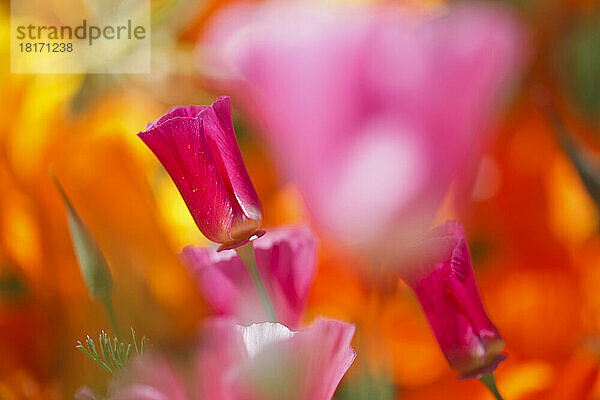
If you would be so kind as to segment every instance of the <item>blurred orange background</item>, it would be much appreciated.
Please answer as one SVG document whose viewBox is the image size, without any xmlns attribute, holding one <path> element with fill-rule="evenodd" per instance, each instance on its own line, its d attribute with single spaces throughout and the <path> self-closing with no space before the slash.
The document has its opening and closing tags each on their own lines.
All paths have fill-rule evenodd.
<svg viewBox="0 0 600 400">
<path fill-rule="evenodd" d="M 169 63 L 155 63 L 152 75 L 10 75 L 9 3 L 0 4 L 0 400 L 72 398 L 74 391 L 85 383 L 101 390 L 109 377 L 74 348 L 76 341 L 108 327 L 103 308 L 89 299 L 70 241 L 64 205 L 47 172 L 52 167 L 108 258 L 115 283 L 114 300 L 118 321 L 147 336 L 155 343 L 178 347 L 190 341 L 205 311 L 200 294 L 176 256 L 183 244 L 206 244 L 169 177 L 135 134 L 174 104 L 208 104 L 218 95 L 199 76 L 192 61 L 195 42 L 213 13 L 227 3 L 219 0 L 192 2 L 153 1 L 153 9 L 168 14 L 155 30 L 170 33 L 153 48 L 153 57 L 165 56 Z M 600 157 L 600 125 L 584 112 L 553 69 L 556 48 L 572 26 L 600 12 L 593 1 L 551 0 L 512 2 L 534 35 L 534 49 L 526 74 L 513 101 L 496 126 L 494 145 L 488 149 L 479 167 L 473 200 L 468 210 L 456 210 L 450 194 L 438 218 L 459 217 L 465 224 L 484 303 L 506 342 L 508 358 L 497 370 L 497 380 L 505 399 L 600 399 L 600 244 L 598 208 L 535 97 L 540 85 L 548 89 L 572 135 L 592 154 Z M 492 399 L 477 381 L 458 381 L 442 355 L 414 296 L 402 282 L 372 282 L 358 265 L 360 260 L 323 235 L 320 239 L 318 272 L 310 296 L 306 322 L 320 315 L 352 321 L 359 327 L 353 345 L 360 355 L 342 383 L 338 399 Z M 234 106 L 234 121 L 244 159 L 265 210 L 265 227 L 309 221 L 297 187 L 283 181 L 247 118 Z"/>
</svg>

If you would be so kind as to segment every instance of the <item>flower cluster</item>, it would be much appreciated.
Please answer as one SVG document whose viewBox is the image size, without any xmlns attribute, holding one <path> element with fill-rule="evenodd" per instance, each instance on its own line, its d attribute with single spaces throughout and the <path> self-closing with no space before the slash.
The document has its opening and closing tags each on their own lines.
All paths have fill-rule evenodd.
<svg viewBox="0 0 600 400">
<path fill-rule="evenodd" d="M 432 226 L 433 216 L 452 183 L 459 188 L 470 188 L 470 167 L 478 154 L 465 149 L 480 147 L 495 93 L 515 65 L 518 31 L 509 15 L 495 8 L 454 6 L 447 15 L 429 19 L 418 13 L 397 13 L 383 8 L 366 14 L 336 16 L 336 8 L 314 9 L 276 3 L 257 8 L 231 9 L 207 36 L 208 48 L 226 48 L 212 62 L 226 76 L 215 79 L 244 100 L 240 103 L 255 117 L 290 177 L 297 180 L 316 222 L 344 243 L 347 233 L 383 253 L 394 247 L 404 250 L 379 255 L 381 260 L 392 253 L 394 268 L 383 272 L 410 285 L 450 366 L 464 378 L 479 378 L 497 394 L 492 373 L 503 359 L 504 341 L 486 313 L 478 291 L 464 228 L 454 220 L 424 233 Z M 273 399 L 330 400 L 356 355 L 351 345 L 355 325 L 337 320 L 318 319 L 306 326 L 303 317 L 315 271 L 317 240 L 309 227 L 261 230 L 264 210 L 245 166 L 235 135 L 229 97 L 220 97 L 209 106 L 176 106 L 138 135 L 167 170 L 200 231 L 219 247 L 186 246 L 180 256 L 214 315 L 203 323 L 186 363 L 158 350 L 139 355 L 113 380 L 108 399 Z M 284 26 L 301 24 L 314 25 L 306 35 L 287 32 Z M 471 35 L 463 26 L 494 26 L 481 36 Z M 87 387 L 77 394 L 80 399 L 97 398 Z M 451 47 L 441 47 L 439 37 L 454 36 Z M 251 29 L 243 25 L 248 22 L 259 24 Z M 271 23 L 275 14 L 281 26 Z"/>
<path fill-rule="evenodd" d="M 311 327 L 299 328 L 314 270 L 316 245 L 314 236 L 307 228 L 275 230 L 256 242 L 256 260 L 247 260 L 240 251 L 237 256 L 230 250 L 219 253 L 213 248 L 187 247 L 181 256 L 197 280 L 206 298 L 219 316 L 206 322 L 199 337 L 191 378 L 165 356 L 151 353 L 136 357 L 127 370 L 115 378 L 108 398 L 144 400 L 155 398 L 198 399 L 208 398 L 229 399 L 272 399 L 329 400 L 356 355 L 350 344 L 354 331 L 354 325 L 334 320 L 318 320 Z M 175 182 L 198 226 L 208 238 L 235 249 L 254 247 L 251 241 L 260 238 L 261 207 L 242 160 L 233 130 L 228 97 L 221 97 L 208 107 L 178 107 L 148 126 L 147 130 L 138 134 L 161 161 Z M 260 300 L 271 303 L 281 323 L 263 322 L 267 317 L 260 307 Z M 266 288 L 264 293 L 254 291 L 251 278 L 252 272 L 260 282 L 265 276 Z M 78 399 L 93 399 L 98 397 L 86 387 L 77 393 Z"/>
<path fill-rule="evenodd" d="M 306 328 L 300 323 L 314 271 L 316 244 L 310 229 L 276 229 L 257 239 L 261 218 L 261 206 L 243 163 L 233 130 L 228 98 L 224 97 L 207 107 L 178 107 L 148 126 L 148 130 L 138 134 L 161 161 L 175 182 L 198 226 L 209 239 L 236 249 L 256 246 L 256 260 L 245 260 L 242 252 L 218 252 L 213 248 L 186 247 L 181 255 L 216 315 L 204 324 L 188 374 L 165 355 L 152 353 L 138 356 L 112 384 L 109 399 L 195 398 L 329 400 L 356 355 L 350 344 L 354 329 L 354 325 L 334 320 L 319 320 Z M 481 377 L 494 369 L 504 357 L 501 353 L 503 342 L 484 310 L 477 290 L 463 229 L 457 222 L 451 222 L 433 230 L 429 236 L 415 245 L 414 258 L 409 266 L 400 268 L 417 295 L 449 363 L 465 377 Z M 258 297 L 246 267 L 257 263 L 257 277 L 264 280 L 266 300 Z M 268 322 L 260 300 L 271 302 L 279 323 Z M 89 389 L 85 388 L 78 393 L 78 399 L 96 398 Z"/>
</svg>

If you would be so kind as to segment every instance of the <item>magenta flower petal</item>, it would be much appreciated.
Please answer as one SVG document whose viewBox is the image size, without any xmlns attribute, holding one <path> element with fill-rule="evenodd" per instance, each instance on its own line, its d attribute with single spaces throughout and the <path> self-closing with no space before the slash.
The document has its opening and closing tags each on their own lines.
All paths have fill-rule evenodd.
<svg viewBox="0 0 600 400">
<path fill-rule="evenodd" d="M 279 321 L 285 325 L 294 329 L 298 327 L 306 302 L 315 271 L 315 261 L 316 241 L 311 231 L 307 228 L 270 230 L 262 239 L 254 241 L 258 269 L 263 279 Z M 246 324 L 268 320 L 245 266 L 233 251 L 216 253 L 215 249 L 187 246 L 180 255 L 196 279 L 202 293 L 209 304 L 221 315 L 234 317 L 238 323 Z"/>
<path fill-rule="evenodd" d="M 297 332 L 291 331 L 283 325 L 274 323 L 262 323 L 245 327 L 221 321 L 210 323 L 206 330 L 205 345 L 199 352 L 198 357 L 200 393 L 206 398 L 240 400 L 261 399 L 316 400 L 330 400 L 341 379 L 352 363 L 356 355 L 349 344 L 354 332 L 354 325 L 333 321 L 319 320 L 312 326 Z"/>
<path fill-rule="evenodd" d="M 200 114 L 200 118 L 203 122 L 205 134 L 223 178 L 229 190 L 233 193 L 238 204 L 243 212 L 243 218 L 253 221 L 262 221 L 262 212 L 259 199 L 246 170 L 237 142 L 232 121 L 230 101 L 229 97 L 220 97 L 209 107 Z M 241 224 L 242 232 L 232 232 L 232 237 L 246 237 L 245 226 Z M 234 223 L 234 229 L 239 225 Z"/>
<path fill-rule="evenodd" d="M 253 235 L 260 226 L 262 219 L 261 205 L 244 165 L 236 140 L 231 119 L 229 98 L 223 97 L 218 99 L 209 107 L 190 106 L 173 108 L 164 116 L 152 123 L 148 124 L 148 130 L 137 134 L 154 153 L 170 175 L 180 192 L 198 227 L 207 238 L 215 242 L 227 245 L 242 241 Z"/>
<path fill-rule="evenodd" d="M 177 106 L 173 107 L 164 115 L 157 120 L 147 124 L 146 129 L 148 130 L 169 120 L 176 117 L 195 117 L 202 111 L 208 107 L 206 106 L 187 105 L 189 106 Z"/>
<path fill-rule="evenodd" d="M 406 280 L 416 294 L 441 348 L 451 367 L 460 372 L 462 378 L 479 377 L 495 368 L 506 357 L 501 353 L 504 343 L 498 331 L 487 315 L 482 303 L 474 275 L 463 227 L 457 222 L 453 221 L 440 226 L 431 231 L 430 235 L 417 245 L 416 253 L 418 260 L 409 268 L 404 270 Z"/>
</svg>

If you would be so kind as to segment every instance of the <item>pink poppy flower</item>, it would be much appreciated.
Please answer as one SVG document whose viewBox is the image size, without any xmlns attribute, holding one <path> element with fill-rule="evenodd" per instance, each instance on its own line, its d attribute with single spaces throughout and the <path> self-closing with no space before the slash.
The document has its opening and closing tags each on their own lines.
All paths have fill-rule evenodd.
<svg viewBox="0 0 600 400">
<path fill-rule="evenodd" d="M 188 369 L 163 355 L 152 352 L 138 356 L 110 384 L 108 399 L 113 400 L 195 400 L 208 399 L 231 400 L 268 400 L 272 399 L 301 400 L 330 400 L 341 379 L 352 363 L 356 355 L 350 344 L 354 331 L 353 325 L 337 321 L 318 320 L 311 327 L 295 332 L 278 323 L 264 323 L 247 326 L 235 325 L 224 319 L 210 321 L 203 331 L 202 342 Z M 82 388 L 75 397 L 81 400 L 97 400 L 102 399 L 87 388 Z"/>
<path fill-rule="evenodd" d="M 295 332 L 280 324 L 274 323 L 262 323 L 244 327 L 237 325 L 233 326 L 225 321 L 215 321 L 207 328 L 203 346 L 199 352 L 197 364 L 199 368 L 198 393 L 205 398 L 228 400 L 262 400 L 277 399 L 300 400 L 327 400 L 331 399 L 340 381 L 352 363 L 356 354 L 349 344 L 355 330 L 353 325 L 337 321 L 317 320 L 311 327 Z"/>
<path fill-rule="evenodd" d="M 279 322 L 293 329 L 297 328 L 304 310 L 309 290 L 314 277 L 315 265 L 316 239 L 308 228 L 301 229 L 280 229 L 270 230 L 264 237 L 254 242 L 258 270 L 263 279 Z M 238 256 L 232 251 L 217 253 L 214 248 L 202 248 L 188 245 L 183 251 L 181 256 L 196 279 L 202 293 L 209 304 L 221 315 L 235 317 L 237 323 L 246 324 L 268 320 L 246 268 Z"/>
<path fill-rule="evenodd" d="M 480 377 L 494 370 L 500 362 L 506 358 L 501 352 L 505 344 L 497 329 L 488 317 L 482 303 L 471 263 L 469 251 L 463 228 L 457 221 L 451 221 L 444 224 L 431 231 L 427 238 L 418 243 L 413 254 L 413 264 L 408 268 L 403 268 L 404 278 L 417 295 L 419 301 L 440 346 L 451 367 L 460 372 L 462 378 Z"/>
<path fill-rule="evenodd" d="M 286 1 L 255 4 L 233 4 L 215 16 L 199 48 L 199 61 L 204 72 L 212 81 L 236 97 L 249 116 L 253 118 L 289 177 L 297 182 L 316 222 L 341 240 L 377 242 L 393 233 L 405 232 L 408 237 L 429 228 L 434 215 L 452 182 L 467 183 L 470 179 L 489 126 L 492 110 L 503 83 L 515 75 L 522 50 L 522 32 L 514 17 L 504 9 L 490 5 L 454 4 L 427 13 L 392 5 L 359 7 Z"/>
<path fill-rule="evenodd" d="M 156 121 L 148 124 L 146 131 L 137 134 L 157 157 L 172 178 L 182 196 L 198 227 L 207 238 L 221 244 L 223 248 L 233 248 L 241 245 L 256 236 L 262 221 L 262 211 L 260 202 L 246 170 L 236 139 L 232 122 L 229 97 L 220 97 L 211 106 L 199 106 L 175 107 Z"/>
</svg>

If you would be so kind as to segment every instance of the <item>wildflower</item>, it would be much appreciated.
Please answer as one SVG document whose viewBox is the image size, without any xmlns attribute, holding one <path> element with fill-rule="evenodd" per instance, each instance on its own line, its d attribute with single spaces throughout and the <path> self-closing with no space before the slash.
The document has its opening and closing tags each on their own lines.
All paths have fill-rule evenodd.
<svg viewBox="0 0 600 400">
<path fill-rule="evenodd" d="M 506 358 L 501 352 L 504 346 L 504 342 L 496 328 L 487 315 L 482 303 L 475 278 L 463 226 L 453 220 L 435 228 L 427 238 L 418 243 L 414 254 L 417 259 L 411 267 L 402 269 L 406 281 L 415 292 L 438 342 L 451 367 L 460 372 L 462 378 L 482 377 L 495 369 L 500 362 Z"/>
<path fill-rule="evenodd" d="M 246 170 L 236 139 L 231 116 L 229 97 L 220 97 L 211 106 L 198 106 L 176 107 L 156 121 L 148 124 L 147 130 L 137 134 L 154 153 L 170 175 L 182 196 L 198 227 L 207 238 L 223 245 L 222 249 L 238 247 L 261 235 L 258 231 L 262 221 L 262 211 L 260 202 Z"/>
</svg>

